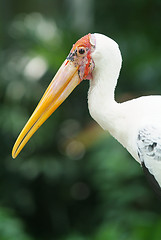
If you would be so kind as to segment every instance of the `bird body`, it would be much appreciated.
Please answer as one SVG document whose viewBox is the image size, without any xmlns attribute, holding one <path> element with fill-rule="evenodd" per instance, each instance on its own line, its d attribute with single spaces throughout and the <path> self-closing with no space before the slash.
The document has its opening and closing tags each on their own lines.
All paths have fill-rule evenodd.
<svg viewBox="0 0 161 240">
<path fill-rule="evenodd" d="M 114 96 L 116 84 L 119 76 L 122 63 L 122 57 L 117 43 L 113 40 L 104 35 L 95 33 L 86 35 L 75 43 L 66 60 L 62 65 L 55 77 L 52 81 L 35 111 L 22 131 L 13 149 L 13 157 L 16 157 L 26 143 L 33 134 L 40 126 L 65 99 L 70 93 L 83 79 L 87 79 L 90 81 L 90 85 L 88 95 L 88 103 L 89 111 L 93 119 L 105 130 L 109 131 L 112 136 L 117 139 L 142 166 L 148 169 L 149 173 L 153 176 L 158 185 L 161 186 L 161 111 L 161 96 L 145 96 L 121 103 L 117 103 Z"/>
<path fill-rule="evenodd" d="M 158 129 L 158 134 L 161 130 L 161 126 L 159 124 L 161 121 L 161 117 L 158 112 L 159 107 L 154 107 L 156 103 L 161 106 L 161 96 L 146 96 L 135 99 L 121 103 L 114 102 L 113 104 L 108 107 L 104 107 L 104 111 L 99 109 L 94 109 L 90 110 L 90 106 L 91 104 L 89 99 L 89 110 L 94 120 L 105 130 L 109 131 L 111 135 L 119 141 L 130 153 L 137 161 L 141 163 L 141 161 L 138 155 L 137 142 L 139 131 L 144 128 L 154 127 L 154 128 Z"/>
<path fill-rule="evenodd" d="M 96 122 L 105 130 L 109 131 L 112 136 L 118 140 L 128 151 L 134 158 L 137 162 L 138 161 L 141 165 L 143 162 L 150 172 L 155 178 L 161 187 L 161 123 L 161 115 L 159 110 L 161 107 L 161 96 L 147 96 L 141 97 L 128 101 L 122 103 L 118 103 L 114 101 L 110 103 L 100 106 L 98 109 L 92 100 L 92 98 L 97 99 L 90 96 L 93 94 L 89 92 L 88 98 L 89 106 L 89 110 L 91 115 Z"/>
<path fill-rule="evenodd" d="M 161 117 L 161 113 L 159 110 L 161 107 L 161 96 L 144 96 L 118 104 L 115 100 L 114 94 L 117 81 L 122 63 L 121 54 L 118 45 L 106 36 L 102 38 L 99 34 L 97 34 L 97 39 L 101 38 L 101 41 L 96 41 L 99 45 L 92 57 L 95 63 L 98 67 L 94 69 L 93 78 L 90 82 L 90 87 L 88 95 L 88 99 L 89 111 L 94 120 L 105 130 L 109 131 L 112 136 L 117 139 L 140 164 L 145 164 L 145 166 L 155 178 L 161 187 Z M 99 55 L 103 56 L 98 65 L 99 57 L 97 51 L 99 52 Z M 106 40 L 106 44 L 102 43 Z M 142 134 L 140 134 L 144 132 L 144 138 Z M 106 49 L 104 46 L 107 44 Z"/>
</svg>

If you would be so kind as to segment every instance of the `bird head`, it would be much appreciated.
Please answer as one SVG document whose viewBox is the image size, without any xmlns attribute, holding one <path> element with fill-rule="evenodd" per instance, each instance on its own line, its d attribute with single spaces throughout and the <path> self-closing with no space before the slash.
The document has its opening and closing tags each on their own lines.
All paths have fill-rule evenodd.
<svg viewBox="0 0 161 240">
<path fill-rule="evenodd" d="M 92 78 L 92 72 L 94 68 L 95 65 L 93 60 L 91 56 L 95 49 L 95 38 L 93 34 L 89 34 L 87 35 L 86 35 L 77 41 L 73 46 L 67 58 L 67 60 L 71 61 L 76 65 L 78 66 L 78 73 L 80 81 L 84 80 L 85 79 L 91 80 Z"/>
<path fill-rule="evenodd" d="M 20 152 L 25 145 L 32 136 L 38 129 L 50 116 L 60 105 L 69 95 L 80 82 L 85 79 L 92 80 L 92 72 L 95 66 L 94 62 L 92 58 L 92 54 L 95 50 L 96 43 L 95 34 L 88 34 L 77 41 L 73 46 L 69 54 L 64 62 L 61 66 L 45 92 L 35 110 L 21 132 L 19 136 L 16 141 L 12 151 L 12 157 L 15 158 Z"/>
</svg>

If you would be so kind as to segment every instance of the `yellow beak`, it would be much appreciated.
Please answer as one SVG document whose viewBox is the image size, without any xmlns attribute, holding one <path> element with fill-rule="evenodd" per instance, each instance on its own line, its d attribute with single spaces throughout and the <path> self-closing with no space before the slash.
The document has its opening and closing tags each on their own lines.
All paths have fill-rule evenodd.
<svg viewBox="0 0 161 240">
<path fill-rule="evenodd" d="M 38 129 L 50 116 L 60 105 L 69 95 L 73 90 L 80 82 L 80 80 L 78 74 L 78 66 L 75 66 L 74 63 L 66 59 L 51 82 L 44 94 L 38 105 L 18 137 L 14 145 L 12 152 L 12 157 L 16 159 L 17 156 L 32 136 Z"/>
</svg>

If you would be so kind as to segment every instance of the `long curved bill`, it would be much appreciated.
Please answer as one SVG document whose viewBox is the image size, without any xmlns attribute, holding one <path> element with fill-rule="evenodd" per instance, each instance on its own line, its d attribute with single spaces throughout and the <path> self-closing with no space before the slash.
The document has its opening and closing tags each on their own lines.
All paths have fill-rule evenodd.
<svg viewBox="0 0 161 240">
<path fill-rule="evenodd" d="M 14 145 L 12 152 L 12 157 L 16 159 L 17 156 L 32 136 L 38 129 L 50 116 L 60 105 L 69 95 L 73 90 L 80 82 L 80 80 L 78 74 L 78 66 L 75 66 L 74 63 L 69 60 L 65 60 L 64 62 L 51 82 L 44 94 L 38 105 L 18 137 Z"/>
</svg>

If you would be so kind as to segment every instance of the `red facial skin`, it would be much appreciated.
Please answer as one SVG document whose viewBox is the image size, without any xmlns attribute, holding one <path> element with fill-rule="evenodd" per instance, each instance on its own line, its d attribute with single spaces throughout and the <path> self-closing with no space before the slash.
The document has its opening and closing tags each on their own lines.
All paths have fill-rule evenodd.
<svg viewBox="0 0 161 240">
<path fill-rule="evenodd" d="M 81 81 L 87 79 L 89 80 L 92 79 L 92 72 L 94 68 L 94 63 L 91 57 L 91 54 L 94 50 L 95 46 L 91 44 L 90 40 L 91 38 L 91 34 L 89 33 L 90 34 L 86 35 L 77 41 L 73 46 L 67 58 L 69 60 L 73 62 L 74 64 L 79 65 L 79 69 L 78 72 L 80 80 Z"/>
</svg>

